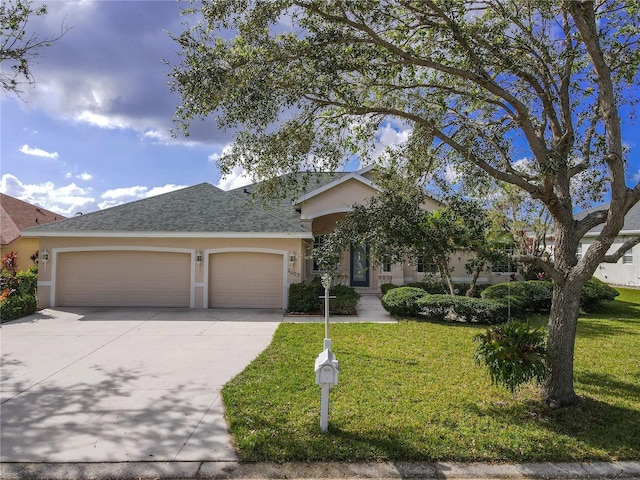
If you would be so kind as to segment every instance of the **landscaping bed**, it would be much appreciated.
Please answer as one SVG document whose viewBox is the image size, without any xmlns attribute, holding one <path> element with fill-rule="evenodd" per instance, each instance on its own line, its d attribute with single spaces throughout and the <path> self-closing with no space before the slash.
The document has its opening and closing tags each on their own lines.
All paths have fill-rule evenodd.
<svg viewBox="0 0 640 480">
<path fill-rule="evenodd" d="M 477 324 L 402 321 L 397 324 L 334 324 L 331 329 L 334 351 L 340 363 L 339 384 L 332 389 L 329 433 L 322 434 L 319 427 L 320 388 L 314 383 L 313 362 L 322 349 L 323 326 L 318 324 L 281 324 L 271 345 L 242 373 L 223 388 L 228 419 L 243 461 L 331 460 L 336 461 L 365 461 L 392 460 L 522 462 L 640 459 L 640 348 L 640 291 L 620 289 L 621 295 L 595 312 L 580 317 L 576 347 L 575 388 L 582 401 L 570 409 L 550 410 L 540 401 L 537 388 L 528 387 L 513 394 L 491 384 L 487 372 L 474 364 L 474 336 L 487 328 Z M 529 319 L 544 324 L 543 315 Z"/>
</svg>

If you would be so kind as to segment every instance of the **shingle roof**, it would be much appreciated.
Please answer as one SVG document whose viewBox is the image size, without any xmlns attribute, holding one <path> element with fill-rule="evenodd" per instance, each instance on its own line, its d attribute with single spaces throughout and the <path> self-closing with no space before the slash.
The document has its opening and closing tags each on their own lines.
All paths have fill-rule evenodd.
<svg viewBox="0 0 640 480">
<path fill-rule="evenodd" d="M 0 244 L 4 247 L 21 236 L 21 230 L 38 225 L 44 225 L 65 218 L 64 216 L 18 199 L 5 194 L 0 194 Z"/>
<path fill-rule="evenodd" d="M 629 211 L 625 217 L 625 222 L 620 234 L 624 234 L 625 232 L 640 231 L 640 203 L 636 203 Z M 594 211 L 608 209 L 609 207 L 609 203 L 581 212 L 575 216 L 579 219 L 583 218 L 589 213 Z M 602 223 L 590 230 L 589 233 L 597 233 L 601 231 L 603 227 Z"/>
<path fill-rule="evenodd" d="M 257 185 L 252 185 L 229 191 L 224 191 L 208 183 L 202 183 L 194 186 L 75 217 L 63 221 L 28 229 L 25 234 L 36 236 L 40 234 L 87 232 L 141 232 L 204 233 L 222 232 L 261 233 L 309 232 L 300 225 L 300 215 L 289 200 L 267 203 L 256 200 L 251 194 Z M 309 188 L 315 188 L 337 177 L 324 175 L 309 183 Z"/>
</svg>

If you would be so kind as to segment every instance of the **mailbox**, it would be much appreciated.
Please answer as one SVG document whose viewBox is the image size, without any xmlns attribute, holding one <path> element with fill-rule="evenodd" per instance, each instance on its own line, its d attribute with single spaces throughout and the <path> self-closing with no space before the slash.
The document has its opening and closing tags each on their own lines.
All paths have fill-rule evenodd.
<svg viewBox="0 0 640 480">
<path fill-rule="evenodd" d="M 339 370 L 338 361 L 330 350 L 325 349 L 318 357 L 315 362 L 316 383 L 320 385 L 336 385 L 338 382 L 338 372 Z"/>
</svg>

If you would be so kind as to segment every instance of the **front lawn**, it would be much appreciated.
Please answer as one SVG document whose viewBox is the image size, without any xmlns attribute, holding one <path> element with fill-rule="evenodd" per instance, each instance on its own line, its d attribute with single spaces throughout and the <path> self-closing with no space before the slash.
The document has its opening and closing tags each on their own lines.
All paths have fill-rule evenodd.
<svg viewBox="0 0 640 480">
<path fill-rule="evenodd" d="M 320 387 L 315 384 L 314 361 L 322 349 L 323 324 L 281 324 L 271 345 L 241 374 L 224 387 L 223 394 L 229 421 L 243 461 L 344 460 L 566 461 L 640 459 L 640 290 L 619 289 L 622 295 L 598 312 L 580 317 L 576 349 L 575 388 L 583 400 L 574 407 L 557 411 L 548 410 L 541 402 L 535 388 L 525 389 L 514 396 L 490 384 L 487 372 L 474 365 L 472 336 L 486 328 L 472 325 L 405 321 L 395 324 L 333 324 L 331 329 L 334 351 L 340 363 L 339 384 L 331 390 L 331 409 L 328 434 L 321 433 L 319 426 Z"/>
</svg>

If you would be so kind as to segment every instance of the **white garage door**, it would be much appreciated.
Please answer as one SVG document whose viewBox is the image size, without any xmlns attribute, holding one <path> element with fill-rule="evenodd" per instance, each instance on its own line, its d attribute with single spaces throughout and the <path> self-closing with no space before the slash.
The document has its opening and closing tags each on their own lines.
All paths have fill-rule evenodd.
<svg viewBox="0 0 640 480">
<path fill-rule="evenodd" d="M 66 252 L 58 255 L 57 263 L 56 304 L 60 306 L 137 306 L 190 307 L 190 255 L 182 253 L 131 251 L 92 251 L 90 252 Z"/>
<path fill-rule="evenodd" d="M 283 308 L 283 255 L 247 252 L 234 252 L 232 253 L 220 253 L 211 255 L 209 274 L 209 306 L 227 308 Z"/>
</svg>

